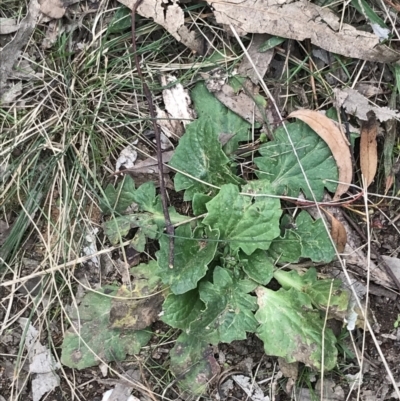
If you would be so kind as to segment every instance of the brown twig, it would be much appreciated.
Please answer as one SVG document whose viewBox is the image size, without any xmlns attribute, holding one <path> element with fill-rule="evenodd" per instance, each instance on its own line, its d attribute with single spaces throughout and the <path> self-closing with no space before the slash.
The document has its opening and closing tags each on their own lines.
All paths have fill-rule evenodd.
<svg viewBox="0 0 400 401">
<path fill-rule="evenodd" d="M 167 199 L 163 171 L 163 167 L 161 143 L 161 133 L 156 121 L 156 117 L 151 93 L 143 77 L 137 53 L 136 42 L 136 30 L 135 17 L 137 9 L 143 0 L 138 0 L 133 7 L 131 16 L 132 22 L 132 48 L 136 67 L 138 75 L 142 83 L 144 93 L 149 106 L 149 110 L 155 134 L 157 153 L 157 159 L 159 182 L 162 205 L 166 228 L 166 232 L 168 235 L 170 240 L 169 247 L 169 267 L 172 268 L 174 260 L 174 228 L 171 222 L 168 209 Z"/>
</svg>

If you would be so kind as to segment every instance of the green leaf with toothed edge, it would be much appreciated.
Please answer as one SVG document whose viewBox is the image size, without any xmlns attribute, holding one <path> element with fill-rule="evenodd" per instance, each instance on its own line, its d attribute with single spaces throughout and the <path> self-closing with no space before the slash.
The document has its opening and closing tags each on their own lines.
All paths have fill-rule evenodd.
<svg viewBox="0 0 400 401">
<path fill-rule="evenodd" d="M 219 364 L 215 359 L 213 353 L 213 349 L 204 338 L 188 335 L 183 332 L 177 339 L 174 347 L 170 352 L 170 369 L 177 379 L 178 385 L 182 392 L 185 399 L 192 399 L 193 395 L 197 398 L 205 392 L 211 380 L 219 374 L 220 370 Z"/>
<path fill-rule="evenodd" d="M 311 216 L 305 211 L 301 211 L 297 217 L 293 228 L 286 229 L 283 237 L 276 238 L 272 243 L 268 251 L 269 255 L 283 263 L 296 263 L 301 258 L 308 258 L 315 262 L 329 262 L 333 260 L 335 256 L 335 249 L 332 244 L 324 225 L 322 219 L 313 220 Z"/>
<path fill-rule="evenodd" d="M 268 194 L 268 181 L 254 181 L 243 187 L 243 193 L 250 193 L 250 195 L 241 194 L 237 186 L 230 184 L 222 186 L 220 191 L 216 197 L 206 204 L 208 213 L 203 222 L 204 224 L 220 230 L 220 239 L 226 241 L 233 250 L 242 249 L 246 254 L 250 255 L 257 249 L 268 249 L 272 240 L 278 236 L 280 232 L 279 227 L 279 220 L 281 213 L 280 203 L 278 199 L 265 196 L 258 196 L 253 198 L 251 194 Z"/>
<path fill-rule="evenodd" d="M 169 285 L 172 292 L 177 295 L 182 294 L 197 287 L 198 281 L 205 276 L 208 268 L 208 264 L 212 261 L 215 255 L 218 243 L 219 235 L 219 230 L 206 228 L 199 226 L 192 232 L 189 224 L 178 227 L 175 231 L 174 246 L 174 264 L 173 268 L 169 268 L 169 252 L 170 242 L 168 236 L 162 235 L 160 239 L 160 250 L 156 254 L 161 271 L 160 276 L 163 282 Z"/>
<path fill-rule="evenodd" d="M 224 152 L 228 155 L 230 155 L 239 147 L 239 142 L 252 140 L 251 139 L 250 129 L 251 125 L 241 117 L 232 111 L 220 102 L 213 94 L 209 92 L 204 83 L 198 83 L 193 89 L 191 94 L 196 111 L 200 120 L 209 118 L 212 122 L 214 126 L 213 131 L 217 139 L 222 133 L 234 135 L 223 148 Z M 237 81 L 234 76 L 231 81 Z M 242 89 L 241 84 L 239 89 Z"/>
<path fill-rule="evenodd" d="M 307 182 L 309 183 L 317 201 L 322 200 L 324 189 L 325 188 L 332 192 L 336 191 L 338 176 L 338 170 L 330 150 L 326 144 L 309 126 L 302 122 L 286 124 L 287 133 L 284 127 L 278 128 L 274 134 L 274 140 L 267 143 L 259 148 L 259 153 L 263 156 L 253 159 L 259 170 L 256 173 L 259 178 L 266 179 L 271 182 L 271 192 L 277 195 L 283 195 L 297 197 L 302 190 L 308 199 L 313 199 L 309 188 Z M 295 147 L 298 159 L 288 138 L 287 132 L 288 132 Z M 306 180 L 301 169 L 299 161 L 307 176 Z"/>
<path fill-rule="evenodd" d="M 213 283 L 206 281 L 202 281 L 199 286 L 200 299 L 204 302 L 205 307 L 197 317 L 189 326 L 186 330 L 187 333 L 193 336 L 202 338 L 213 344 L 217 344 L 220 342 L 225 342 L 229 343 L 235 340 L 246 339 L 246 332 L 254 332 L 257 327 L 257 323 L 254 317 L 254 312 L 257 307 L 255 297 L 248 294 L 256 288 L 257 284 L 251 280 L 236 278 L 233 273 L 228 270 L 218 266 L 214 268 L 213 277 Z"/>
<path fill-rule="evenodd" d="M 313 308 L 311 298 L 306 294 L 298 291 L 293 288 L 287 291 L 283 289 L 275 291 L 259 286 L 256 290 L 259 308 L 255 315 L 260 325 L 257 330 L 258 337 L 263 341 L 266 354 L 285 358 L 287 362 L 301 362 L 312 368 L 330 370 L 335 367 L 337 358 L 336 339 L 330 328 L 324 328 L 324 320 L 319 311 Z M 324 366 L 321 365 L 324 360 Z"/>
<path fill-rule="evenodd" d="M 217 135 L 215 131 L 215 125 L 211 119 L 203 119 L 193 122 L 187 126 L 186 132 L 180 140 L 169 165 L 186 174 L 177 173 L 174 179 L 174 182 L 176 191 L 185 190 L 184 200 L 192 200 L 195 193 L 206 193 L 212 191 L 217 192 L 216 188 L 227 183 L 233 183 L 238 184 L 244 182 L 231 171 L 230 161 L 223 151 Z"/>
</svg>

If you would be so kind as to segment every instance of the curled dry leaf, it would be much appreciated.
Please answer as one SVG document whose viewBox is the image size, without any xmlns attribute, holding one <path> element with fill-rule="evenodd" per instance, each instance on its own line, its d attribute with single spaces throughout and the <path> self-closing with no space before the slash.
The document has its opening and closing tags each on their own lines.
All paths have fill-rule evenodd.
<svg viewBox="0 0 400 401">
<path fill-rule="evenodd" d="M 375 114 L 372 110 L 367 113 L 368 120 L 362 123 L 361 129 L 360 150 L 360 163 L 361 171 L 365 179 L 365 184 L 367 188 L 372 182 L 375 176 L 377 169 L 377 163 L 378 159 L 377 150 L 377 143 L 376 139 L 377 133 L 377 123 Z"/>
<path fill-rule="evenodd" d="M 327 216 L 329 216 L 330 221 L 331 225 L 331 236 L 336 246 L 338 253 L 343 253 L 345 249 L 347 242 L 347 233 L 345 228 L 343 224 L 330 213 L 324 209 L 323 209 Z"/>
<path fill-rule="evenodd" d="M 310 110 L 298 110 L 289 114 L 288 118 L 298 118 L 308 125 L 325 141 L 330 149 L 337 164 L 339 174 L 338 185 L 333 199 L 338 200 L 343 193 L 347 192 L 352 180 L 352 161 L 349 147 L 340 131 L 331 119 L 318 112 Z"/>
</svg>

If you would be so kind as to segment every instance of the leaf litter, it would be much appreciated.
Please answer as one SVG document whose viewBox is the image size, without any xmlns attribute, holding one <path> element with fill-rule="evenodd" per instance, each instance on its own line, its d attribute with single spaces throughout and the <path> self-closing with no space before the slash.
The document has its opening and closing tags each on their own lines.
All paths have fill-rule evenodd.
<svg viewBox="0 0 400 401">
<path fill-rule="evenodd" d="M 32 386 L 32 391 L 33 401 L 39 401 L 45 395 L 60 385 L 60 378 L 56 372 L 61 366 L 55 359 L 50 350 L 39 342 L 39 332 L 35 329 L 27 318 L 22 318 L 22 317 L 17 320 L 26 334 L 25 341 L 25 346 L 28 352 L 29 360 L 29 372 L 33 375 Z"/>
<path fill-rule="evenodd" d="M 21 49 L 27 44 L 38 22 L 41 15 L 39 2 L 36 0 L 31 0 L 29 4 L 26 16 L 22 19 L 18 29 L 15 35 L 10 42 L 8 42 L 0 52 L 0 102 L 5 103 L 10 103 L 18 96 L 22 87 L 22 83 L 19 82 L 14 85 L 7 83 L 14 67 L 21 53 Z"/>
<path fill-rule="evenodd" d="M 360 151 L 360 164 L 361 172 L 365 180 L 365 184 L 366 188 L 373 182 L 377 169 L 378 162 L 377 141 L 377 133 L 378 127 L 375 114 L 372 110 L 367 113 L 368 121 L 362 123 L 361 128 Z"/>
<path fill-rule="evenodd" d="M 350 25 L 341 22 L 337 16 L 327 8 L 305 1 L 281 1 L 277 0 L 255 3 L 251 0 L 233 0 L 224 2 L 207 0 L 208 4 L 213 7 L 216 21 L 226 27 L 233 26 L 241 36 L 251 33 L 264 33 L 302 41 L 309 38 L 313 44 L 333 53 L 339 54 L 349 57 L 373 61 L 390 63 L 398 61 L 400 57 L 399 53 L 380 43 L 378 38 L 375 34 L 359 30 Z"/>
<path fill-rule="evenodd" d="M 369 103 L 368 99 L 362 95 L 356 90 L 349 88 L 343 89 L 335 88 L 334 91 L 336 103 L 337 107 L 344 107 L 348 113 L 353 115 L 364 121 L 368 121 L 368 112 L 373 111 L 379 121 L 386 121 L 394 118 L 399 120 L 400 116 L 400 113 L 387 107 L 378 107 L 373 105 Z"/>
</svg>

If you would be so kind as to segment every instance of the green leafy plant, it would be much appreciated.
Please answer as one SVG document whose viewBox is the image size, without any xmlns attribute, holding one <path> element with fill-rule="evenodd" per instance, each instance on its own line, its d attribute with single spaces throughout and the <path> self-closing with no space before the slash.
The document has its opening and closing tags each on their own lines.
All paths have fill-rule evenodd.
<svg viewBox="0 0 400 401">
<path fill-rule="evenodd" d="M 257 179 L 246 181 L 237 176 L 233 155 L 240 141 L 247 140 L 248 123 L 229 110 L 208 93 L 203 84 L 197 84 L 192 93 L 199 118 L 187 126 L 186 134 L 181 138 L 170 164 L 180 171 L 175 176 L 175 190 L 184 192 L 184 199 L 192 202 L 193 216 L 183 216 L 170 207 L 171 221 L 176 224 L 174 266 L 169 267 L 169 238 L 164 232 L 165 224 L 160 199 L 152 183 L 146 183 L 136 189 L 132 178 L 126 177 L 115 190 L 113 186 L 106 187 L 102 209 L 107 213 L 113 212 L 114 216 L 104 224 L 104 230 L 111 243 L 116 244 L 134 227 L 137 231 L 131 243 L 141 252 L 147 238 L 158 240 L 160 249 L 156 254 L 157 264 L 153 263 L 151 268 L 152 282 L 160 283 L 165 298 L 162 305 L 161 320 L 173 328 L 183 330 L 170 353 L 170 368 L 179 379 L 182 388 L 200 395 L 215 373 L 216 365 L 210 345 L 244 339 L 250 333 L 254 333 L 263 341 L 266 354 L 284 357 L 289 362 L 299 361 L 313 368 L 329 370 L 335 367 L 337 358 L 336 339 L 330 328 L 326 328 L 325 320 L 330 310 L 346 312 L 349 296 L 338 280 L 318 279 L 316 269 L 310 269 L 303 274 L 281 270 L 276 265 L 307 260 L 318 262 L 329 262 L 335 257 L 335 250 L 321 220 L 314 220 L 305 210 L 292 217 L 283 209 L 280 196 L 298 196 L 301 190 L 309 199 L 312 191 L 318 200 L 322 199 L 324 188 L 334 192 L 337 169 L 328 147 L 308 126 L 300 121 L 286 125 L 308 179 L 307 185 L 284 129 L 279 127 L 275 132 L 274 140 L 263 144 L 255 161 Z M 221 132 L 232 134 L 232 138 L 223 148 L 218 139 Z M 137 211 L 130 214 L 122 214 L 132 202 L 137 203 Z M 277 291 L 268 286 L 273 278 L 282 286 Z M 104 319 L 108 309 L 104 306 L 102 315 Z"/>
</svg>

